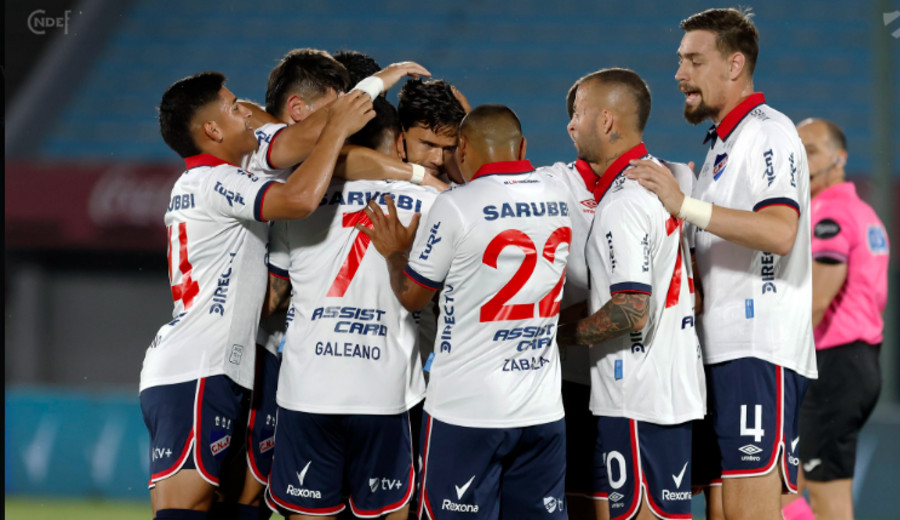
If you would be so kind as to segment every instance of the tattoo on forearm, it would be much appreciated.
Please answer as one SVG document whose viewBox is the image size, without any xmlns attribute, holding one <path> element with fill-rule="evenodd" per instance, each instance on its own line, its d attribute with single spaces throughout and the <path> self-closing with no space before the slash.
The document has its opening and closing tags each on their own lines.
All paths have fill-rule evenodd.
<svg viewBox="0 0 900 520">
<path fill-rule="evenodd" d="M 278 309 L 286 300 L 290 293 L 291 288 L 291 284 L 290 280 L 279 278 L 271 275 L 270 280 L 270 289 L 268 306 L 271 311 Z"/>
<path fill-rule="evenodd" d="M 577 325 L 576 336 L 577 344 L 595 344 L 627 333 L 641 328 L 646 321 L 649 311 L 649 295 L 634 293 L 618 293 L 598 311 L 592 315 L 579 321 Z"/>
<path fill-rule="evenodd" d="M 404 269 L 408 262 L 408 257 L 406 253 L 397 251 L 393 253 L 389 256 L 388 261 L 392 285 L 398 296 L 405 293 L 409 290 L 409 280 L 404 273 Z"/>
</svg>

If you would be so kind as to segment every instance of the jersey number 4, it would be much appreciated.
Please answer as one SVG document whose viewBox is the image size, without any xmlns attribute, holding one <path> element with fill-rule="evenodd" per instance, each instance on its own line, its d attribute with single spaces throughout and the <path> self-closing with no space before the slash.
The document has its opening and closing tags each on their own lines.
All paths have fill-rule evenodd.
<svg viewBox="0 0 900 520">
<path fill-rule="evenodd" d="M 480 322 L 529 319 L 534 316 L 534 303 L 506 305 L 525 285 L 531 277 L 537 264 L 537 250 L 530 237 L 520 230 L 510 229 L 500 233 L 488 244 L 482 259 L 483 264 L 496 269 L 500 253 L 507 247 L 517 247 L 526 254 L 519 268 L 510 280 L 487 302 L 480 308 Z M 570 244 L 572 232 L 570 227 L 563 227 L 555 230 L 545 242 L 541 256 L 552 264 L 558 248 L 561 244 Z M 560 306 L 557 298 L 561 292 L 565 277 L 564 268 L 559 281 L 548 294 L 537 303 L 539 317 L 551 317 L 558 314 Z"/>
<path fill-rule="evenodd" d="M 172 252 L 174 245 L 172 242 L 173 226 L 167 226 L 168 250 L 167 258 L 168 260 L 168 271 L 174 303 L 182 300 L 184 309 L 185 310 L 189 309 L 192 305 L 194 299 L 199 292 L 199 286 L 198 282 L 192 279 L 192 265 L 189 260 L 187 246 L 188 242 L 186 226 L 186 223 L 182 222 L 177 225 L 178 255 L 179 260 L 178 269 L 181 275 L 181 282 L 177 284 L 174 283 L 174 268 L 172 260 Z"/>
</svg>

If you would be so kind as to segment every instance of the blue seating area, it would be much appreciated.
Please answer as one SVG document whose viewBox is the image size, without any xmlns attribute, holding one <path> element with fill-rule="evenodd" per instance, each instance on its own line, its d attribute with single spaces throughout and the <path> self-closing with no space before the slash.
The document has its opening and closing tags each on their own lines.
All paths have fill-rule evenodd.
<svg viewBox="0 0 900 520">
<path fill-rule="evenodd" d="M 382 4 L 353 0 L 337 4 L 288 1 L 248 2 L 161 2 L 136 0 L 83 83 L 78 86 L 71 102 L 54 123 L 40 150 L 46 159 L 178 160 L 160 139 L 154 110 L 165 88 L 176 79 L 203 70 L 218 70 L 229 76 L 229 86 L 237 95 L 263 102 L 268 71 L 289 48 L 309 46 L 334 51 L 347 47 L 367 52 L 382 64 L 409 59 L 422 63 L 437 76 L 458 85 L 472 103 L 499 102 L 511 106 L 522 119 L 529 142 L 529 157 L 537 164 L 573 159 L 574 152 L 566 132 L 565 95 L 570 85 L 583 74 L 602 67 L 621 66 L 636 69 L 647 81 L 655 98 L 645 142 L 654 154 L 674 160 L 702 162 L 705 151 L 700 143 L 707 127 L 691 128 L 681 117 L 683 99 L 673 78 L 677 64 L 676 51 L 682 33 L 678 26 L 680 19 L 708 5 L 702 2 L 635 1 L 626 5 L 577 0 L 548 3 L 531 0 L 520 0 L 512 10 L 507 3 L 487 0 L 474 4 L 395 1 Z M 872 30 L 886 30 L 875 9 L 837 0 L 784 2 L 762 0 L 753 3 L 761 33 L 761 53 L 756 75 L 756 88 L 765 92 L 771 104 L 796 120 L 815 114 L 833 119 L 846 129 L 851 153 L 850 172 L 864 175 L 871 167 L 873 111 L 886 108 L 873 106 Z M 900 44 L 894 55 L 900 77 Z M 897 103 L 890 108 L 900 117 Z M 396 90 L 388 98 L 396 102 Z"/>
</svg>

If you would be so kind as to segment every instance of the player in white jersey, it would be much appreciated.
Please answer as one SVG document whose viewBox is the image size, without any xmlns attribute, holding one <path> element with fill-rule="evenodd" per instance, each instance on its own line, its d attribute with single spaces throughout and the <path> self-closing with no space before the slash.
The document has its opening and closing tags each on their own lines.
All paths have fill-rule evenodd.
<svg viewBox="0 0 900 520">
<path fill-rule="evenodd" d="M 691 492 L 688 475 L 691 456 L 691 421 L 703 417 L 705 390 L 699 346 L 694 327 L 692 278 L 681 221 L 670 216 L 655 195 L 622 175 L 633 158 L 653 159 L 641 141 L 651 105 L 649 89 L 639 75 L 627 69 L 604 69 L 583 77 L 576 83 L 572 119 L 568 127 L 580 156 L 598 176 L 593 193 L 597 206 L 587 243 L 586 257 L 590 275 L 590 316 L 577 322 L 574 341 L 591 347 L 591 410 L 598 418 L 599 473 L 606 471 L 606 481 L 598 479 L 603 488 L 595 490 L 608 499 L 609 514 L 613 519 L 689 517 Z M 597 514 L 603 514 L 607 504 L 597 501 Z M 570 335 L 572 328 L 562 327 L 561 337 Z"/>
<path fill-rule="evenodd" d="M 524 159 L 525 143 L 517 116 L 506 107 L 486 104 L 471 111 L 462 122 L 457 158 L 467 183 L 438 196 L 423 231 L 411 244 L 418 222 L 406 229 L 397 219 L 392 203 L 386 218 L 372 202 L 366 212 L 375 227 L 365 231 L 379 252 L 387 258 L 393 291 L 408 310 L 421 308 L 440 290 L 440 311 L 431 376 L 426 396 L 419 506 L 420 518 L 448 518 L 464 512 L 475 518 L 564 518 L 565 445 L 558 356 L 555 333 L 571 231 L 567 189 L 557 180 L 539 173 Z"/>
<path fill-rule="evenodd" d="M 730 520 L 748 518 L 780 518 L 780 495 L 783 488 L 795 493 L 798 462 L 798 410 L 809 379 L 817 377 L 811 326 L 811 266 L 809 212 L 809 173 L 804 148 L 790 119 L 766 105 L 762 93 L 754 92 L 752 75 L 758 53 L 758 33 L 748 13 L 732 9 L 712 9 L 693 15 L 681 23 L 685 33 L 678 51 L 680 63 L 675 79 L 686 96 L 684 112 L 687 120 L 695 125 L 709 117 L 715 124 L 706 137 L 711 144 L 691 197 L 686 197 L 665 169 L 644 161 L 630 172 L 657 195 L 669 211 L 696 225 L 696 259 L 704 302 L 700 330 L 712 405 L 710 418 L 718 441 L 720 463 L 708 469 L 723 476 L 724 516 Z"/>
<path fill-rule="evenodd" d="M 369 248 L 369 238 L 356 229 L 356 224 L 369 222 L 362 211 L 369 200 L 383 200 L 388 193 L 397 201 L 400 215 L 408 223 L 416 213 L 427 212 L 439 191 L 404 182 L 376 181 L 333 182 L 314 218 L 276 225 L 269 261 L 271 270 L 290 270 L 294 316 L 287 333 L 278 389 L 279 418 L 275 459 L 266 500 L 273 509 L 288 514 L 334 515 L 343 509 L 343 489 L 349 489 L 351 511 L 361 517 L 407 518 L 407 504 L 414 490 L 412 445 L 408 409 L 423 399 L 425 387 L 419 355 L 415 348 L 416 322 L 391 293 L 383 258 Z M 375 100 L 379 117 L 375 121 L 389 136 L 391 146 L 400 130 L 395 108 L 381 98 Z M 307 468 L 300 488 L 296 488 L 296 474 Z M 373 144 L 383 141 L 377 134 Z"/>
<path fill-rule="evenodd" d="M 305 48 L 290 50 L 270 73 L 266 96 L 266 112 L 247 102 L 241 102 L 254 112 L 251 122 L 255 126 L 258 148 L 242 159 L 244 168 L 263 177 L 285 179 L 292 173 L 294 163 L 304 160 L 322 129 L 322 121 L 329 110 L 319 110 L 333 103 L 349 86 L 348 71 L 325 51 Z M 271 334 L 261 329 L 257 340 L 263 357 L 258 373 L 256 389 L 248 423 L 247 473 L 237 506 L 239 518 L 254 518 L 256 505 L 268 510 L 261 500 L 268 477 L 274 443 L 275 413 L 275 381 L 278 377 L 279 353 L 282 335 L 279 331 Z M 342 149 L 333 175 L 350 179 L 385 179 L 408 180 L 442 188 L 443 184 L 423 167 L 415 167 L 365 147 L 347 144 Z M 379 93 L 392 87 L 404 76 L 429 75 L 425 68 L 413 61 L 393 64 L 360 81 L 353 89 L 363 89 L 373 98 L 379 97 Z M 270 275 L 271 296 L 281 299 L 290 286 L 289 281 Z"/>
<path fill-rule="evenodd" d="M 315 209 L 322 192 L 315 189 L 321 178 L 329 179 L 342 141 L 372 117 L 370 98 L 363 92 L 348 95 L 335 103 L 319 142 L 306 161 L 287 183 L 267 182 L 235 165 L 257 146 L 249 123 L 250 113 L 226 87 L 222 74 L 209 72 L 182 79 L 168 88 L 159 106 L 161 134 L 168 145 L 186 160 L 187 170 L 175 184 L 165 220 L 168 229 L 170 278 L 174 303 L 173 319 L 161 328 L 145 354 L 140 384 L 142 411 L 151 436 L 151 498 L 156 518 L 183 519 L 205 517 L 219 482 L 219 473 L 235 433 L 240 432 L 253 375 L 255 334 L 265 287 L 265 220 L 303 218 Z"/>
</svg>

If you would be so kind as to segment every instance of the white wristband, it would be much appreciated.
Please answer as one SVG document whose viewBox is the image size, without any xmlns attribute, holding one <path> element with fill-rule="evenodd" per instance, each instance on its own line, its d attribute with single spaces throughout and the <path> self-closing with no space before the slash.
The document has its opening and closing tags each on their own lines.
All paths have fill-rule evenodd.
<svg viewBox="0 0 900 520">
<path fill-rule="evenodd" d="M 712 213 L 713 206 L 711 203 L 685 196 L 679 211 L 678 217 L 688 221 L 702 229 L 706 229 L 710 222 Z"/>
<path fill-rule="evenodd" d="M 416 184 L 421 184 L 425 177 L 426 173 L 426 169 L 422 166 L 414 163 L 409 163 L 412 167 L 412 174 L 409 182 Z"/>
<path fill-rule="evenodd" d="M 352 90 L 360 90 L 367 93 L 370 97 L 373 100 L 381 94 L 384 90 L 384 83 L 381 78 L 374 76 L 369 76 L 360 81 Z"/>
</svg>

